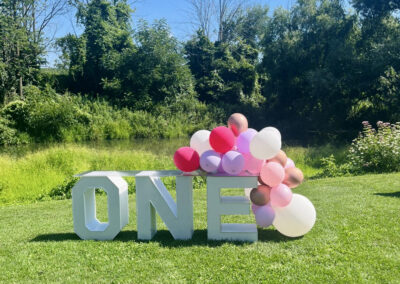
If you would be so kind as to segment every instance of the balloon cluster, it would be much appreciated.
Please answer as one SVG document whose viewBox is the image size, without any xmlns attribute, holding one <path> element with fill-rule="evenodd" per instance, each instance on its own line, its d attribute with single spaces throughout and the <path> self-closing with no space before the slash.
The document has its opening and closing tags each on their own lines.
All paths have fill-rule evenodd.
<svg viewBox="0 0 400 284">
<path fill-rule="evenodd" d="M 210 174 L 239 175 L 254 175 L 258 176 L 259 187 L 245 190 L 246 194 L 252 203 L 252 208 L 257 224 L 262 227 L 268 227 L 272 224 L 282 234 L 291 237 L 296 237 L 304 235 L 313 227 L 316 217 L 316 212 L 312 203 L 304 196 L 292 193 L 292 189 L 301 184 L 304 178 L 302 171 L 295 167 L 294 163 L 281 148 L 281 135 L 278 129 L 271 127 L 267 127 L 258 132 L 254 129 L 248 127 L 248 122 L 245 116 L 239 113 L 235 113 L 228 118 L 228 127 L 222 126 L 214 128 L 211 132 L 207 130 L 200 130 L 193 134 L 190 140 L 190 147 L 179 148 L 174 155 L 174 162 L 177 168 L 185 172 L 190 172 L 200 169 Z"/>
</svg>

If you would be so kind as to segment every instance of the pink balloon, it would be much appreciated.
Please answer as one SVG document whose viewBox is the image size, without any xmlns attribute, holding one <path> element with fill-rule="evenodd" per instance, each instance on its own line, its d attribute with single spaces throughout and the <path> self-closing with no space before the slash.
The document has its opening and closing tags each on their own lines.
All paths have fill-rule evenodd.
<svg viewBox="0 0 400 284">
<path fill-rule="evenodd" d="M 295 168 L 295 164 L 293 160 L 289 158 L 287 158 L 287 161 L 285 167 L 284 167 L 285 169 L 290 168 Z"/>
<path fill-rule="evenodd" d="M 277 207 L 284 207 L 288 205 L 292 199 L 292 195 L 293 195 L 291 190 L 288 186 L 284 184 L 281 184 L 277 186 L 272 188 L 270 194 L 271 205 Z"/>
<path fill-rule="evenodd" d="M 266 204 L 268 205 L 261 206 L 255 210 L 255 217 L 257 225 L 261 227 L 269 227 L 273 223 L 275 216 L 275 212 L 273 208 L 272 208 L 270 204 Z"/>
<path fill-rule="evenodd" d="M 228 151 L 222 158 L 222 167 L 225 172 L 232 175 L 239 175 L 242 171 L 244 167 L 245 161 L 245 160 L 242 154 L 236 151 Z"/>
<path fill-rule="evenodd" d="M 244 170 L 247 170 L 249 173 L 254 174 L 259 174 L 261 169 L 265 162 L 264 160 L 260 160 L 253 157 L 250 153 L 245 153 L 247 154 L 243 154 L 245 161 Z"/>
<path fill-rule="evenodd" d="M 191 172 L 197 170 L 200 166 L 200 158 L 198 153 L 193 149 L 189 147 L 180 147 L 175 153 L 173 159 L 175 164 L 177 168 L 184 172 Z"/>
<path fill-rule="evenodd" d="M 260 173 L 259 180 L 266 185 L 267 185 L 271 187 L 275 187 L 282 183 L 284 179 L 285 175 L 285 171 L 284 169 L 279 163 L 275 162 L 269 162 L 262 166 Z"/>
<path fill-rule="evenodd" d="M 229 151 L 234 147 L 235 143 L 235 137 L 232 131 L 228 128 L 223 126 L 220 126 L 213 129 L 210 134 L 209 141 L 211 146 L 216 152 L 223 153 L 223 154 Z"/>
</svg>

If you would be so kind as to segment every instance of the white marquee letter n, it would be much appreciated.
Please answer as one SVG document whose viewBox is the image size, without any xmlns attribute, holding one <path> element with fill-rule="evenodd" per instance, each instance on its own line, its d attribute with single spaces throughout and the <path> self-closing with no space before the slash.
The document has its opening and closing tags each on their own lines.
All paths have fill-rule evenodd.
<svg viewBox="0 0 400 284">
<path fill-rule="evenodd" d="M 193 199 L 192 176 L 176 176 L 176 204 L 163 183 L 160 177 L 140 176 L 136 176 L 136 198 L 138 239 L 147 240 L 152 239 L 157 230 L 156 225 L 156 210 L 175 239 L 186 240 L 192 238 L 193 232 Z"/>
</svg>

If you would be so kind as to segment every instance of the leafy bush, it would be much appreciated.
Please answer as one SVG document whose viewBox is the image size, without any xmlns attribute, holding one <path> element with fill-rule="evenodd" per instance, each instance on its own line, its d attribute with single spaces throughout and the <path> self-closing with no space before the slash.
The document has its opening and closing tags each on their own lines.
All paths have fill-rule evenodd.
<svg viewBox="0 0 400 284">
<path fill-rule="evenodd" d="M 8 121 L 5 119 L 0 117 L 0 146 L 3 145 L 7 145 L 18 144 L 17 131 L 9 126 L 9 121 Z"/>
<path fill-rule="evenodd" d="M 350 166 L 353 172 L 357 173 L 378 172 L 391 172 L 400 170 L 400 121 L 395 124 L 385 123 L 381 121 L 377 122 L 377 129 L 374 129 L 367 121 L 363 121 L 363 129 L 358 138 L 354 139 L 350 148 L 348 157 L 350 162 Z"/>
<path fill-rule="evenodd" d="M 26 86 L 25 91 L 26 100 L 15 100 L 3 107 L 0 111 L 0 145 L 16 144 L 22 141 L 27 142 L 31 140 L 42 142 L 65 141 L 69 142 L 91 140 L 142 138 L 168 138 L 185 137 L 200 129 L 208 129 L 215 125 L 216 115 L 203 103 L 199 102 L 194 95 L 180 95 L 173 99 L 169 98 L 155 106 L 151 112 L 143 111 L 133 111 L 126 108 L 119 109 L 102 100 L 92 100 L 80 95 L 76 96 L 67 93 L 63 95 L 57 94 L 54 90 L 47 86 L 42 90 L 34 86 Z"/>
<path fill-rule="evenodd" d="M 28 129 L 26 129 L 28 121 L 29 113 L 26 102 L 20 100 L 16 100 L 16 101 L 11 102 L 5 106 L 2 110 L 2 115 L 11 122 L 12 122 L 12 126 L 18 130 L 22 131 L 26 131 Z"/>
<path fill-rule="evenodd" d="M 349 163 L 339 164 L 338 164 L 334 155 L 330 155 L 329 157 L 323 158 L 321 160 L 322 168 L 323 170 L 321 174 L 316 176 L 323 177 L 336 177 L 341 176 L 348 175 L 352 172 L 351 171 Z"/>
<path fill-rule="evenodd" d="M 72 178 L 67 178 L 62 184 L 55 187 L 50 191 L 49 196 L 50 198 L 55 199 L 68 199 L 72 198 L 72 189 L 75 184 L 78 180 L 78 178 L 76 178 L 70 177 Z M 41 196 L 39 199 L 43 199 Z"/>
<path fill-rule="evenodd" d="M 332 155 L 329 157 L 321 159 L 323 172 L 320 176 L 333 177 L 351 174 L 382 173 L 400 171 L 400 121 L 395 124 L 385 123 L 381 121 L 377 121 L 377 129 L 373 128 L 367 121 L 363 121 L 363 130 L 356 139 L 354 139 L 347 153 L 347 162 L 340 164 L 337 163 L 335 157 Z"/>
</svg>

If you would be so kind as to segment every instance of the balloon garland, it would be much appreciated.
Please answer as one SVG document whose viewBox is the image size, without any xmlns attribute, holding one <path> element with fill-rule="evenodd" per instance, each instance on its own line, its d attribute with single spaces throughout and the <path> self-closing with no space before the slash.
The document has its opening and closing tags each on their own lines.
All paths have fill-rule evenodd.
<svg viewBox="0 0 400 284">
<path fill-rule="evenodd" d="M 230 116 L 228 120 L 228 126 L 218 126 L 211 131 L 205 130 L 200 130 L 194 133 L 190 140 L 190 147 L 179 148 L 174 155 L 174 162 L 177 168 L 185 172 L 190 172 L 200 169 L 210 174 L 221 174 L 234 176 L 245 175 L 257 175 L 259 184 L 257 188 L 245 189 L 246 194 L 252 203 L 252 211 L 255 216 L 256 223 L 261 227 L 268 227 L 272 225 L 282 234 L 291 237 L 299 237 L 310 231 L 314 225 L 316 218 L 316 212 L 312 203 L 305 197 L 299 194 L 293 194 L 291 190 L 302 183 L 304 176 L 301 170 L 296 167 L 294 162 L 281 149 L 281 133 L 275 127 L 267 127 L 258 132 L 254 129 L 248 127 L 248 122 L 244 114 L 236 113 Z"/>
</svg>

